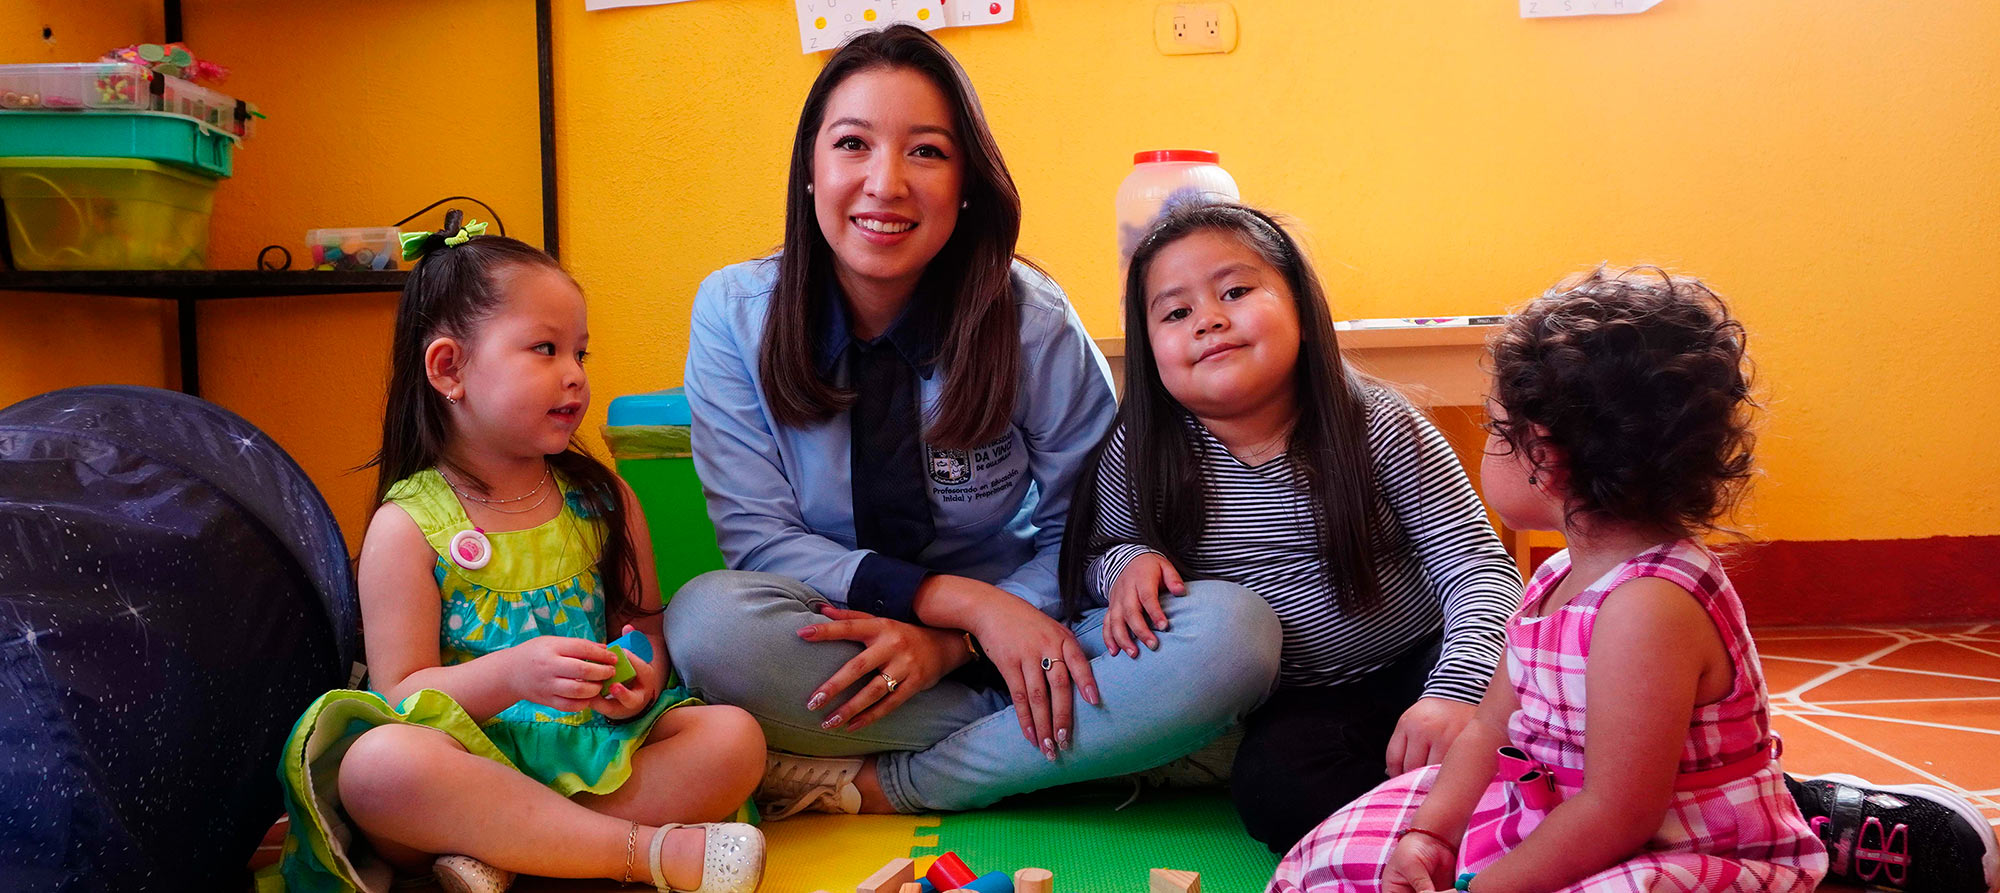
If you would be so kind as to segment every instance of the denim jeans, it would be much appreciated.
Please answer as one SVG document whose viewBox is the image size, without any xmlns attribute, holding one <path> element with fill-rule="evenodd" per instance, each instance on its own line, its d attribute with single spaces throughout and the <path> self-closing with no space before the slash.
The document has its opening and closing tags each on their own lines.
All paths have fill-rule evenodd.
<svg viewBox="0 0 2000 893">
<path fill-rule="evenodd" d="M 1070 627 L 1090 660 L 1100 693 L 1099 707 L 1076 698 L 1071 747 L 1052 762 L 1023 738 L 1007 693 L 972 687 L 949 678 L 911 698 L 895 711 L 857 732 L 821 730 L 822 714 L 804 708 L 810 693 L 862 649 L 858 642 L 805 642 L 796 630 L 822 619 L 813 609 L 825 600 L 805 584 L 772 574 L 717 570 L 692 580 L 671 599 L 664 619 L 671 660 L 696 697 L 741 707 L 760 719 L 771 748 L 815 756 L 878 755 L 877 772 L 891 806 L 903 813 L 980 808 L 1012 794 L 1144 770 L 1188 754 L 1251 712 L 1274 688 L 1281 644 L 1279 621 L 1263 599 L 1239 585 L 1217 581 L 1190 581 L 1185 596 L 1161 599 L 1172 628 L 1158 635 L 1159 651 L 1141 650 L 1138 659 L 1108 653 L 1101 634 L 1105 608 L 1091 610 Z M 822 705 L 837 706 L 861 684 Z"/>
</svg>

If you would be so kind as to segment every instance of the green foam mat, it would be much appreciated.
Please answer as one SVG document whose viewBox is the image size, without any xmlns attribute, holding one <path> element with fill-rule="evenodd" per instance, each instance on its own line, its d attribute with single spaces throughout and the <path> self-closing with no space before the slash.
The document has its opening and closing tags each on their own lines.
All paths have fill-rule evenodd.
<svg viewBox="0 0 2000 893">
<path fill-rule="evenodd" d="M 1053 871 L 1056 889 L 1065 893 L 1144 893 L 1152 867 L 1199 871 L 1203 893 L 1257 893 L 1267 887 L 1279 859 L 1245 833 L 1226 794 L 1216 791 L 1147 791 L 1135 802 L 1118 811 L 1127 794 L 1116 788 L 1070 787 L 1012 799 L 986 810 L 941 816 L 936 845 L 914 847 L 912 855 L 934 855 L 954 850 L 977 874 L 1035 866 Z"/>
</svg>

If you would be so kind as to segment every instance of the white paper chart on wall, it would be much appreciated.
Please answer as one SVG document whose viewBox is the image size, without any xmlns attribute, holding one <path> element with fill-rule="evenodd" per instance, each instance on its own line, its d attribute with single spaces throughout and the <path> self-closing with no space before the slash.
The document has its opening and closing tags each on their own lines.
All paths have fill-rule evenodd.
<svg viewBox="0 0 2000 893">
<path fill-rule="evenodd" d="M 1659 4 L 1662 0 L 1519 0 L 1520 16 L 1524 18 L 1634 14 L 1644 12 Z"/>
<path fill-rule="evenodd" d="M 802 52 L 811 53 L 835 49 L 855 34 L 885 28 L 894 24 L 908 24 L 927 30 L 942 28 L 996 24 L 1012 21 L 1016 0 L 794 0 L 798 15 Z"/>
</svg>

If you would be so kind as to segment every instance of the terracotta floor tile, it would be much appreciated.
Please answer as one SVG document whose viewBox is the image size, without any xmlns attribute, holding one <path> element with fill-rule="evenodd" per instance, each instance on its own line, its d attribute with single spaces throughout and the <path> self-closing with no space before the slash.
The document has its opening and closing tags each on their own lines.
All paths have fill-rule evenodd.
<svg viewBox="0 0 2000 893">
<path fill-rule="evenodd" d="M 1753 638 L 1760 644 L 1767 640 L 1806 638 L 1848 637 L 1861 637 L 1879 635 L 1879 630 L 1859 627 L 1840 627 L 1822 626 L 1820 627 L 1777 627 L 1759 628 L 1753 631 Z"/>
<path fill-rule="evenodd" d="M 1829 708 L 1844 713 L 1891 719 L 1901 719 L 1980 729 L 2000 730 L 2000 701 L 1947 700 L 1943 701 L 1887 702 L 1868 702 L 1836 705 Z M 2000 731 L 1994 731 L 1992 747 L 2000 750 Z"/>
<path fill-rule="evenodd" d="M 1761 638 L 1757 639 L 1757 647 L 1761 657 L 1782 657 L 1841 662 L 1858 660 L 1897 643 L 1897 638 L 1883 635 L 1844 637 L 1776 639 L 1767 641 Z M 1927 665 L 1922 669 L 1933 669 Z"/>
<path fill-rule="evenodd" d="M 1953 785 L 1970 790 L 2000 789 L 2000 763 L 1991 758 L 2000 747 L 2000 733 L 1961 731 L 1858 718 L 1815 716 L 1810 721 L 1866 743 L 1884 753 L 1945 779 Z"/>
<path fill-rule="evenodd" d="M 1889 700 L 1914 698 L 2000 697 L 2000 681 L 1958 678 L 1886 669 L 1863 668 L 1850 670 L 1838 677 L 1817 685 L 1802 694 L 1807 702 L 1833 701 Z"/>
<path fill-rule="evenodd" d="M 1836 772 L 1850 774 L 1881 784 L 1896 784 L 1929 781 L 1911 770 L 1787 716 L 1772 716 L 1771 728 L 1782 736 L 1784 743 L 1782 762 L 1785 772 L 1796 777 L 1805 777 Z"/>
<path fill-rule="evenodd" d="M 1994 647 L 1936 641 L 1911 643 L 1870 662 L 1873 666 L 1946 672 L 2000 680 L 2000 654 L 1990 653 L 2000 650 Z"/>
<path fill-rule="evenodd" d="M 1761 656 L 1767 691 L 1774 696 L 1789 692 L 1837 667 L 1827 664 Z"/>
</svg>

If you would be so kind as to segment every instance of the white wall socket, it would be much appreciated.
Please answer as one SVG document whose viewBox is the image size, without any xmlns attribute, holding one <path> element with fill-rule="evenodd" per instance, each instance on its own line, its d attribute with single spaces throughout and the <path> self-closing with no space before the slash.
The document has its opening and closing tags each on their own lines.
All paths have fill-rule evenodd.
<svg viewBox="0 0 2000 893">
<path fill-rule="evenodd" d="M 1209 3 L 1165 3 L 1157 5 L 1154 18 L 1154 36 L 1157 49 L 1166 55 L 1230 53 L 1237 44 L 1238 26 L 1236 13 L 1231 3 Z"/>
</svg>

